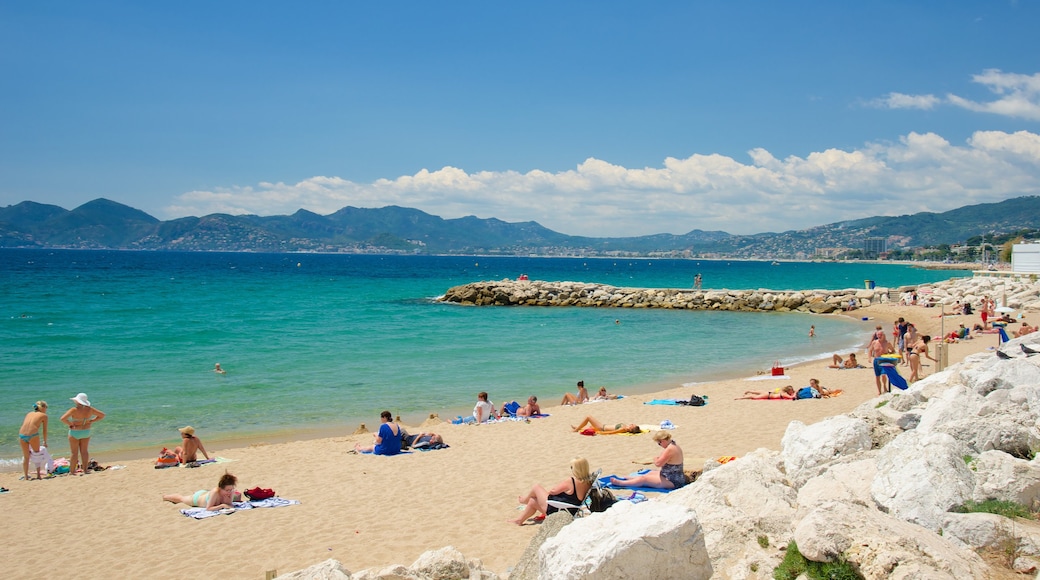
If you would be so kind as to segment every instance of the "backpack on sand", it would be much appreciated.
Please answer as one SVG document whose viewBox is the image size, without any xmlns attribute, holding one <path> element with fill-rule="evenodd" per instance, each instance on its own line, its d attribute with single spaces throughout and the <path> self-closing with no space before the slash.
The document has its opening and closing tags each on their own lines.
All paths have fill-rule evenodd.
<svg viewBox="0 0 1040 580">
<path fill-rule="evenodd" d="M 603 512 L 618 501 L 610 490 L 604 488 L 594 487 L 589 494 L 589 508 L 591 512 Z"/>
</svg>

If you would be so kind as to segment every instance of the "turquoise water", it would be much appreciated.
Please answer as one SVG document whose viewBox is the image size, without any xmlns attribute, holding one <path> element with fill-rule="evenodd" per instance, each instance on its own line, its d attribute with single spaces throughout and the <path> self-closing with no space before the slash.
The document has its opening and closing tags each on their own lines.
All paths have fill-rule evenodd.
<svg viewBox="0 0 1040 580">
<path fill-rule="evenodd" d="M 76 393 L 83 392 L 109 417 L 96 426 L 91 452 L 157 447 L 176 441 L 176 428 L 190 423 L 207 440 L 316 429 L 353 430 L 359 422 L 376 423 L 381 409 L 416 419 L 434 411 L 445 418 L 469 411 L 477 391 L 487 390 L 495 403 L 535 394 L 553 403 L 579 379 L 618 392 L 631 392 L 752 372 L 779 358 L 788 364 L 863 343 L 865 322 L 812 315 L 564 308 L 477 308 L 437 303 L 433 299 L 455 284 L 528 275 L 531 279 L 598 282 L 622 286 L 690 288 L 695 273 L 702 273 L 704 288 L 835 289 L 862 286 L 865 278 L 887 287 L 941 280 L 968 272 L 931 271 L 891 265 L 740 262 L 681 260 L 445 257 L 289 254 L 0 250 L 0 289 L 4 298 L 0 329 L 0 462 L 21 461 L 16 432 L 31 404 L 40 398 L 51 403 L 51 446 L 57 455 L 68 454 L 59 419 Z M 806 337 L 810 323 L 818 329 L 815 341 Z M 218 361 L 228 374 L 211 372 Z"/>
</svg>

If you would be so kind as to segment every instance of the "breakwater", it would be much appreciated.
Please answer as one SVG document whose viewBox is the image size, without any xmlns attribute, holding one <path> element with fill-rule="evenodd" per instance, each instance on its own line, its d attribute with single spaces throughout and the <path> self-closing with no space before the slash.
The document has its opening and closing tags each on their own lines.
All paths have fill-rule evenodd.
<svg viewBox="0 0 1040 580">
<path fill-rule="evenodd" d="M 475 282 L 450 288 L 437 300 L 465 305 L 490 306 L 563 306 L 617 308 L 649 308 L 736 311 L 805 312 L 824 314 L 848 308 L 850 304 L 857 308 L 889 300 L 889 290 L 885 288 L 868 289 L 777 291 L 764 289 L 754 290 L 707 290 L 617 287 L 603 284 L 574 282 L 551 282 L 531 280 L 503 280 Z"/>
</svg>

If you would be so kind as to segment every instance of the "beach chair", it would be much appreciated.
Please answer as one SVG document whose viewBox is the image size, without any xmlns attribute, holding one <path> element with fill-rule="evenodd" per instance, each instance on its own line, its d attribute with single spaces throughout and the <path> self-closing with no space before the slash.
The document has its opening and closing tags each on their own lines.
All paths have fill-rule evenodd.
<svg viewBox="0 0 1040 580">
<path fill-rule="evenodd" d="M 548 505 L 562 511 L 568 511 L 574 517 L 583 517 L 587 513 L 591 513 L 588 507 L 589 497 L 593 489 L 601 487 L 599 479 L 603 469 L 597 469 L 592 475 L 593 483 L 586 496 L 580 504 L 571 504 L 566 502 L 549 499 L 547 501 Z"/>
</svg>

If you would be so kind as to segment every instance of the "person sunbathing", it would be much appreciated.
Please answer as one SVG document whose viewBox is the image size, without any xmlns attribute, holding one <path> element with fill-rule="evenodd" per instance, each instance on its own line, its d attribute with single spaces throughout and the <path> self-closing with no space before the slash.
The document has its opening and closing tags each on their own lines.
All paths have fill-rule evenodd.
<svg viewBox="0 0 1040 580">
<path fill-rule="evenodd" d="M 600 387 L 598 392 L 594 399 L 597 400 L 615 400 L 619 398 L 619 395 L 614 395 L 608 394 L 606 387 Z"/>
<path fill-rule="evenodd" d="M 441 444 L 445 444 L 442 436 L 438 434 L 430 432 L 420 432 L 414 436 L 413 442 L 411 443 L 411 447 L 416 448 L 432 446 Z"/>
<path fill-rule="evenodd" d="M 518 503 L 524 506 L 524 510 L 520 516 L 508 521 L 517 525 L 523 525 L 532 516 L 539 512 L 548 515 L 565 508 L 559 508 L 547 504 L 550 500 L 576 506 L 581 505 L 592 487 L 593 481 L 588 462 L 585 458 L 577 457 L 572 459 L 570 467 L 571 475 L 554 486 L 548 489 L 539 484 L 535 484 L 528 492 L 518 497 Z M 576 509 L 567 509 L 573 513 Z"/>
<path fill-rule="evenodd" d="M 163 500 L 175 503 L 183 503 L 192 507 L 203 507 L 210 511 L 216 511 L 222 509 L 234 508 L 233 501 L 243 501 L 241 492 L 236 491 L 237 478 L 233 475 L 225 472 L 221 477 L 216 488 L 212 490 L 200 490 L 191 495 L 169 494 L 163 496 Z"/>
<path fill-rule="evenodd" d="M 827 398 L 839 395 L 844 391 L 840 389 L 832 389 L 824 387 L 819 383 L 818 379 L 810 378 L 808 386 L 817 390 L 823 398 Z"/>
<path fill-rule="evenodd" d="M 612 477 L 609 482 L 616 487 L 647 487 L 665 489 L 677 489 L 687 484 L 683 468 L 684 455 L 682 450 L 667 431 L 656 431 L 653 436 L 654 442 L 663 448 L 661 454 L 654 460 L 654 464 L 660 470 L 654 470 L 642 475 L 621 479 Z"/>
<path fill-rule="evenodd" d="M 792 400 L 796 398 L 795 393 L 795 389 L 790 384 L 782 388 L 772 391 L 745 391 L 744 395 L 735 399 L 736 400 L 746 399 L 757 400 Z"/>
<path fill-rule="evenodd" d="M 619 423 L 614 425 L 613 428 L 606 426 L 591 416 L 587 416 L 577 427 L 572 426 L 573 432 L 580 432 L 590 426 L 597 434 L 613 434 L 630 433 L 637 434 L 641 432 L 639 426 L 635 424 L 627 424 Z"/>
<path fill-rule="evenodd" d="M 847 359 L 843 360 L 841 356 L 835 353 L 832 358 L 832 365 L 829 365 L 829 368 L 846 369 L 863 368 L 857 361 L 855 353 L 850 353 Z"/>
</svg>

